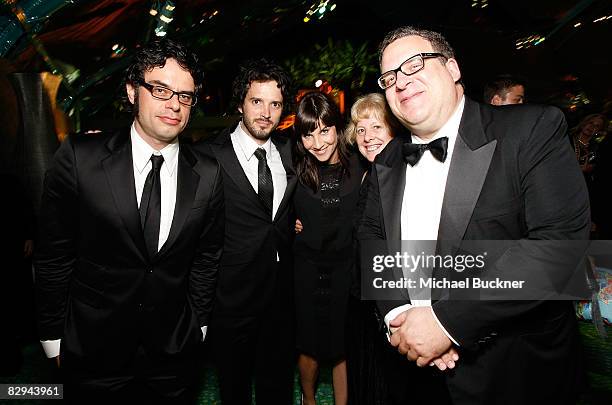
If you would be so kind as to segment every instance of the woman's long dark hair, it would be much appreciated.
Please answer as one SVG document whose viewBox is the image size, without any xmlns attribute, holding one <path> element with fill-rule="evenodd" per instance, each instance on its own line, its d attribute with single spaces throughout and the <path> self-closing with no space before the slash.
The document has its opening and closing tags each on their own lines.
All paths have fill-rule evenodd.
<svg viewBox="0 0 612 405">
<path fill-rule="evenodd" d="M 302 184 L 310 188 L 316 193 L 320 187 L 320 183 L 318 167 L 320 163 L 303 145 L 302 136 L 313 132 L 318 127 L 320 122 L 329 127 L 335 126 L 337 135 L 337 148 L 341 170 L 341 175 L 348 174 L 349 158 L 346 135 L 344 130 L 345 124 L 338 107 L 331 97 L 321 92 L 312 92 L 305 95 L 298 103 L 294 127 L 293 158 L 298 178 Z"/>
</svg>

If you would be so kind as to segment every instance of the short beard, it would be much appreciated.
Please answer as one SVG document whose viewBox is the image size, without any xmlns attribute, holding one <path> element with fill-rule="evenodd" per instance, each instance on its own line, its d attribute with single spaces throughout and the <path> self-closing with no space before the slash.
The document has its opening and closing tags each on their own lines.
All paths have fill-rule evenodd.
<svg viewBox="0 0 612 405">
<path fill-rule="evenodd" d="M 248 132 L 252 137 L 258 140 L 267 141 L 270 137 L 272 132 L 275 130 L 279 123 L 278 122 L 269 130 L 262 130 L 254 126 L 253 123 L 248 121 L 243 117 L 242 121 Z"/>
</svg>

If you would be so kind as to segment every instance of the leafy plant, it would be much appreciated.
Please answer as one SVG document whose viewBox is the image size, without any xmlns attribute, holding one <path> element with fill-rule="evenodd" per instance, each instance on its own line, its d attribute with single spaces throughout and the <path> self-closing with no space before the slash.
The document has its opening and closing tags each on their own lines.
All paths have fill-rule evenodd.
<svg viewBox="0 0 612 405">
<path fill-rule="evenodd" d="M 355 46 L 348 40 L 333 41 L 330 37 L 325 44 L 315 44 L 312 49 L 308 51 L 303 55 L 299 55 L 287 60 L 284 64 L 288 72 L 293 78 L 296 84 L 302 87 L 311 88 L 317 80 L 326 81 L 335 88 L 357 89 L 363 86 L 368 76 L 377 72 L 377 62 L 376 55 L 370 48 L 367 42 Z"/>
</svg>

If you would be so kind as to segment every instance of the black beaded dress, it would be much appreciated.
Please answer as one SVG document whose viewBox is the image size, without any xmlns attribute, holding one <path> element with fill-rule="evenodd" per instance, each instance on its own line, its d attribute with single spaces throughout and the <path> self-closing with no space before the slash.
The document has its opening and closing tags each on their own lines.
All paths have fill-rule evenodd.
<svg viewBox="0 0 612 405">
<path fill-rule="evenodd" d="M 353 265 L 353 220 L 358 201 L 360 184 L 364 170 L 357 156 L 352 154 L 348 170 L 343 173 L 341 164 L 319 166 L 320 189 L 315 193 L 308 187 L 299 183 L 294 198 L 294 203 L 296 214 L 303 224 L 303 231 L 297 235 L 294 245 L 295 263 L 295 291 L 297 326 L 296 334 L 298 351 L 324 362 L 335 363 L 345 358 L 345 339 L 346 319 Z"/>
</svg>

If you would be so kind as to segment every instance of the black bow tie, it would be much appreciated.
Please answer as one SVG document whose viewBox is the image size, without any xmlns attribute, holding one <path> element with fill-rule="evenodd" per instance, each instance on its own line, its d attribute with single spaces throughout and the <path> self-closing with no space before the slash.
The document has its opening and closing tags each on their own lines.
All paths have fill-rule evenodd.
<svg viewBox="0 0 612 405">
<path fill-rule="evenodd" d="M 441 137 L 427 144 L 404 143 L 402 149 L 405 162 L 413 166 L 417 164 L 426 150 L 430 150 L 432 156 L 441 162 L 444 162 L 447 156 L 448 141 L 448 137 Z"/>
</svg>

